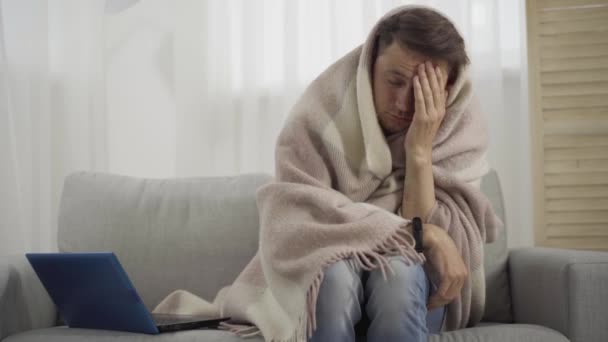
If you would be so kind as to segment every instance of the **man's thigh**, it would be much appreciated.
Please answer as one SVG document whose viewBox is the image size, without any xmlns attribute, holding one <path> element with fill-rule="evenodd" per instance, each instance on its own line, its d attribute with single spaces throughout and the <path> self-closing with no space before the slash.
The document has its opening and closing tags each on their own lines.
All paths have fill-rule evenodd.
<svg viewBox="0 0 608 342">
<path fill-rule="evenodd" d="M 413 301 L 424 302 L 425 304 L 429 294 L 429 281 L 422 264 L 411 264 L 402 256 L 390 256 L 389 263 L 394 272 L 392 274 L 388 269 L 384 273 L 379 268 L 369 271 L 368 275 L 364 277 L 364 283 L 365 297 L 367 302 L 376 300 L 386 303 L 377 303 L 380 305 L 387 306 L 395 305 L 399 302 L 406 304 Z"/>
<path fill-rule="evenodd" d="M 353 306 L 353 310 L 355 305 L 360 306 L 364 297 L 364 291 L 361 278 L 362 274 L 362 270 L 350 259 L 345 259 L 328 266 L 324 271 L 323 281 L 320 286 L 317 302 L 317 310 L 320 314 L 329 313 L 324 311 L 333 311 L 334 314 L 337 308 L 343 308 Z"/>
</svg>

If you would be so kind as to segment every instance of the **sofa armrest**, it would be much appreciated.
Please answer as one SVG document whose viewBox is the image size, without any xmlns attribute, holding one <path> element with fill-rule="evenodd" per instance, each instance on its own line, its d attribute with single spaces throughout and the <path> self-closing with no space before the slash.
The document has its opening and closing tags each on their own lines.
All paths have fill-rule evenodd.
<svg viewBox="0 0 608 342">
<path fill-rule="evenodd" d="M 0 340 L 10 335 L 20 332 L 33 329 L 51 327 L 55 325 L 57 317 L 57 313 L 54 304 L 27 260 L 23 255 L 5 256 L 0 257 Z"/>
<path fill-rule="evenodd" d="M 511 250 L 509 254 L 510 281 L 512 293 L 514 318 L 516 323 L 538 324 L 561 332 L 573 342 L 594 341 L 608 341 L 608 330 L 606 326 L 608 314 L 608 253 L 538 247 L 540 248 L 524 248 Z"/>
</svg>

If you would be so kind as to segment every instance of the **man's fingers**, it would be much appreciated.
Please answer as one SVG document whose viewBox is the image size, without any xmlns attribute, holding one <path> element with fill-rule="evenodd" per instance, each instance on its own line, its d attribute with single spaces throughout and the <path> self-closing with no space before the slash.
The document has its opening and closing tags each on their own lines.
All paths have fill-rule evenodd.
<svg viewBox="0 0 608 342">
<path fill-rule="evenodd" d="M 445 278 L 441 280 L 440 285 L 436 293 L 435 294 L 440 296 L 440 297 L 444 298 L 448 295 L 447 294 L 452 282 L 450 279 Z"/>
<path fill-rule="evenodd" d="M 420 80 L 424 97 L 426 108 L 426 113 L 429 114 L 429 111 L 434 110 L 435 108 L 432 91 L 429 83 L 428 76 L 426 70 L 425 63 L 420 64 L 419 70 Z"/>
<path fill-rule="evenodd" d="M 431 310 L 435 308 L 443 306 L 449 303 L 451 301 L 448 299 L 443 297 L 437 293 L 436 293 L 430 297 L 427 305 L 427 309 Z"/>
<path fill-rule="evenodd" d="M 461 290 L 464 280 L 459 278 L 454 281 L 453 281 L 450 286 L 445 296 L 451 300 L 452 300 L 457 297 Z"/>
<path fill-rule="evenodd" d="M 441 103 L 443 103 L 443 91 L 440 85 L 438 77 L 439 68 L 434 68 L 431 62 L 427 61 L 425 64 L 430 87 L 432 91 L 434 104 L 440 106 Z"/>
<path fill-rule="evenodd" d="M 427 308 L 432 308 L 436 307 L 443 306 L 450 303 L 454 299 L 458 296 L 463 284 L 463 280 L 459 278 L 444 278 L 441 282 L 440 286 L 437 290 L 431 297 L 427 306 Z"/>
<path fill-rule="evenodd" d="M 435 69 L 437 76 L 439 84 L 440 89 L 445 89 L 445 86 L 446 84 L 444 75 L 440 67 L 436 65 Z"/>
<path fill-rule="evenodd" d="M 429 302 L 427 305 L 427 310 L 429 311 L 435 309 L 435 308 L 443 306 L 435 297 L 436 296 L 432 296 L 429 300 Z"/>
<path fill-rule="evenodd" d="M 414 90 L 415 100 L 416 112 L 420 112 L 420 114 L 426 115 L 426 107 L 423 93 L 422 88 L 420 82 L 420 78 L 419 76 L 415 76 L 414 81 Z"/>
</svg>

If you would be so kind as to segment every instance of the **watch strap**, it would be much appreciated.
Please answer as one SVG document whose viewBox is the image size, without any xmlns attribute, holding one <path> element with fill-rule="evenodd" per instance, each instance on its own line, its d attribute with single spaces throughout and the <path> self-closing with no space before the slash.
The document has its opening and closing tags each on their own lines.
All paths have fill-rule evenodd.
<svg viewBox="0 0 608 342">
<path fill-rule="evenodd" d="M 423 240 L 423 226 L 420 217 L 415 217 L 412 219 L 413 229 L 413 234 L 415 242 L 415 249 L 418 253 L 422 253 L 424 251 Z"/>
</svg>

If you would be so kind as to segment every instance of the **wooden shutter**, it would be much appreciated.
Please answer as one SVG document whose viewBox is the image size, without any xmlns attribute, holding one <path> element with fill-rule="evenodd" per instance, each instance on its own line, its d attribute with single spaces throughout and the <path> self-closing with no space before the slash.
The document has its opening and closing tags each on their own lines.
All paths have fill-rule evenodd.
<svg viewBox="0 0 608 342">
<path fill-rule="evenodd" d="M 533 165 L 535 241 L 537 245 L 582 249 L 608 250 L 608 0 L 527 0 L 527 8 L 530 118 Z"/>
</svg>

